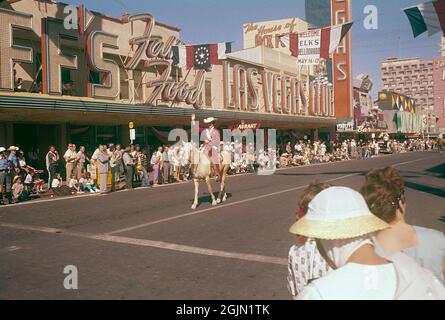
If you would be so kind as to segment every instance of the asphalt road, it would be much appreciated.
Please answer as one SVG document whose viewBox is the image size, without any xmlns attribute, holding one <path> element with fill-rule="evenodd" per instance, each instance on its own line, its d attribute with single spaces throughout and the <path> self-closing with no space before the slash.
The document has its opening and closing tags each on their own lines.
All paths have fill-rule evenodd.
<svg viewBox="0 0 445 320">
<path fill-rule="evenodd" d="M 182 184 L 103 195 L 91 195 L 65 199 L 50 199 L 38 202 L 31 202 L 0 208 L 0 299 L 290 299 L 286 287 L 287 265 L 287 253 L 294 239 L 287 232 L 294 219 L 298 197 L 306 185 L 316 180 L 358 189 L 364 180 L 364 175 L 369 169 L 396 165 L 406 179 L 409 223 L 445 231 L 445 223 L 438 221 L 439 217 L 445 215 L 445 154 L 423 152 L 388 156 L 372 159 L 279 170 L 272 176 L 247 175 L 229 177 L 227 187 L 230 197 L 226 203 L 212 207 L 204 184 L 201 185 L 200 197 L 201 205 L 194 211 L 190 209 L 193 196 L 193 183 Z M 64 289 L 64 268 L 68 265 L 76 266 L 78 273 L 78 290 Z"/>
</svg>

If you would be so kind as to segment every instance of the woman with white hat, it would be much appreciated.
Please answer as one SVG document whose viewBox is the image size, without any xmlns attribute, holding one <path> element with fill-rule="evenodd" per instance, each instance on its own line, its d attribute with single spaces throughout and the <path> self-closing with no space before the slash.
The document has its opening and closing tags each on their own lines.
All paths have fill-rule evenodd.
<svg viewBox="0 0 445 320">
<path fill-rule="evenodd" d="M 445 290 L 438 280 L 427 270 L 422 268 L 406 255 L 399 253 L 387 259 L 380 257 L 376 252 L 372 235 L 376 232 L 388 228 L 388 224 L 371 213 L 363 197 L 357 192 L 347 187 L 331 187 L 321 192 L 309 203 L 307 215 L 295 223 L 290 230 L 292 234 L 316 239 L 319 252 L 334 271 L 310 284 L 298 295 L 296 299 L 335 300 L 361 300 L 426 299 L 445 299 Z"/>
</svg>

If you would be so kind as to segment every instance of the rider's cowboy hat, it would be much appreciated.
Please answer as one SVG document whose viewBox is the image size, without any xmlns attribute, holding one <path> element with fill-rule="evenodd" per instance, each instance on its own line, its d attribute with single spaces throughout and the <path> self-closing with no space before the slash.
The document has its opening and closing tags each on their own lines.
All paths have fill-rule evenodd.
<svg viewBox="0 0 445 320">
<path fill-rule="evenodd" d="M 343 187 L 331 187 L 319 193 L 309 204 L 307 214 L 290 228 L 290 233 L 310 238 L 329 240 L 356 238 L 388 228 L 388 224 L 371 213 L 367 205 L 365 200 L 361 194 L 349 188 Z"/>
<path fill-rule="evenodd" d="M 17 180 L 22 178 L 19 176 L 15 176 L 13 180 L 13 183 L 16 183 Z"/>
<path fill-rule="evenodd" d="M 17 151 L 20 149 L 18 147 L 14 146 L 10 146 L 8 149 L 8 151 Z"/>
<path fill-rule="evenodd" d="M 0 153 L 5 151 L 7 150 L 3 147 L 0 147 Z"/>
<path fill-rule="evenodd" d="M 210 118 L 207 118 L 203 120 L 205 122 L 203 123 L 209 124 L 216 121 L 217 119 L 213 117 L 208 117 Z"/>
</svg>

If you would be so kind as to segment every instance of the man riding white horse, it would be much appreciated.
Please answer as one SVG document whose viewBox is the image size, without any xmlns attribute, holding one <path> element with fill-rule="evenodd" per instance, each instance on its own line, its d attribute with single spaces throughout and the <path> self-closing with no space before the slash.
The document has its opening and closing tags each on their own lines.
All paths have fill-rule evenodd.
<svg viewBox="0 0 445 320">
<path fill-rule="evenodd" d="M 194 199 L 192 209 L 196 209 L 198 205 L 199 183 L 201 181 L 205 181 L 212 200 L 212 205 L 214 206 L 222 202 L 226 201 L 227 197 L 226 188 L 226 181 L 227 173 L 230 168 L 231 162 L 231 153 L 225 150 L 221 150 L 220 143 L 220 135 L 214 124 L 216 120 L 215 118 L 208 118 L 203 121 L 209 126 L 201 131 L 201 129 L 197 130 L 199 125 L 195 120 L 195 116 L 192 114 L 192 134 L 193 136 L 193 131 L 201 133 L 201 141 L 203 141 L 203 147 L 198 151 L 198 142 L 193 140 L 191 144 L 192 150 L 191 155 L 191 165 L 195 189 Z M 212 175 L 212 167 L 221 188 L 218 199 L 214 196 L 210 180 Z"/>
<path fill-rule="evenodd" d="M 216 179 L 219 183 L 221 175 L 220 164 L 220 134 L 218 130 L 215 126 L 216 118 L 211 117 L 204 119 L 204 122 L 208 127 L 204 129 L 202 133 L 202 137 L 204 144 L 204 149 L 206 154 L 211 161 Z"/>
</svg>

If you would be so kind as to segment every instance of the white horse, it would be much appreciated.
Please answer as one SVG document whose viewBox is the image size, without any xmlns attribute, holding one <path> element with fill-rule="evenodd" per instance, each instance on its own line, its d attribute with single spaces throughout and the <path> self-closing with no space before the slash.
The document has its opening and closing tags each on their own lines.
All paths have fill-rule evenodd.
<svg viewBox="0 0 445 320">
<path fill-rule="evenodd" d="M 218 204 L 227 200 L 226 186 L 226 182 L 227 172 L 229 171 L 231 163 L 231 156 L 230 152 L 224 150 L 220 152 L 220 168 L 221 174 L 220 181 L 221 187 L 219 197 L 215 198 L 211 184 L 210 180 L 212 176 L 212 165 L 210 160 L 203 149 L 197 150 L 195 146 L 192 152 L 191 151 L 191 156 L 194 157 L 192 163 L 191 167 L 193 174 L 194 184 L 195 188 L 194 201 L 191 209 L 196 209 L 198 205 L 199 183 L 201 181 L 205 181 L 207 185 L 209 194 L 210 194 L 212 201 L 212 206 L 216 206 Z"/>
</svg>

